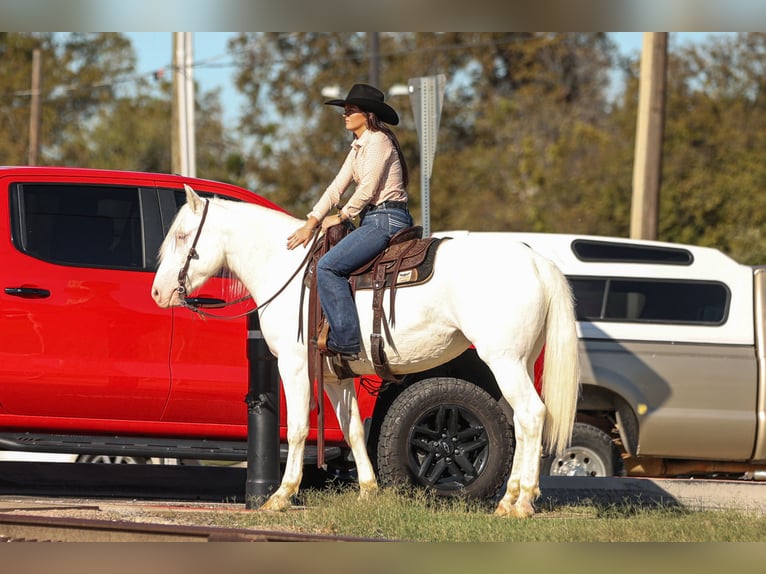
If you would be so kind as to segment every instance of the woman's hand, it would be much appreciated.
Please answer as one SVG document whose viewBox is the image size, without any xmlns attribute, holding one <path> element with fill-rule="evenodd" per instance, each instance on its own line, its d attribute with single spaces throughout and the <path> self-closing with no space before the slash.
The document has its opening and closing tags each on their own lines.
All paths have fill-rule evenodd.
<svg viewBox="0 0 766 574">
<path fill-rule="evenodd" d="M 309 244 L 313 236 L 315 228 L 318 222 L 314 217 L 310 217 L 305 224 L 294 232 L 288 237 L 287 244 L 288 250 L 291 250 L 301 245 L 305 247 Z"/>
<path fill-rule="evenodd" d="M 322 224 L 322 230 L 325 231 L 330 227 L 341 223 L 344 221 L 343 217 L 339 214 L 336 215 L 328 216 L 323 219 Z"/>
</svg>

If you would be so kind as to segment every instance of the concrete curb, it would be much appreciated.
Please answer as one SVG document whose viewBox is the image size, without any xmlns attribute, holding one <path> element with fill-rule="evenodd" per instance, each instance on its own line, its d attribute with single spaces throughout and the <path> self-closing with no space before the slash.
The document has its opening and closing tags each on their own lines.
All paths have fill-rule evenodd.
<svg viewBox="0 0 766 574">
<path fill-rule="evenodd" d="M 540 478 L 541 497 L 536 504 L 541 507 L 553 507 L 570 504 L 589 503 L 611 505 L 615 504 L 642 507 L 671 507 L 675 506 L 698 510 L 738 510 L 766 514 L 766 482 L 682 479 L 622 478 L 544 476 Z"/>
</svg>

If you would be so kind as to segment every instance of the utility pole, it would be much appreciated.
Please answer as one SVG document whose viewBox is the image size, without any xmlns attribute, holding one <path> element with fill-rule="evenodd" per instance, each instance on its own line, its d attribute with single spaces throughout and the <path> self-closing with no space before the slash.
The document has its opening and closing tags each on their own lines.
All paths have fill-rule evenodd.
<svg viewBox="0 0 766 574">
<path fill-rule="evenodd" d="M 639 100 L 634 157 L 633 189 L 630 232 L 630 237 L 636 239 L 657 239 L 662 160 L 662 144 L 663 140 L 666 90 L 667 56 L 667 32 L 651 33 L 644 33 L 641 59 Z"/>
<path fill-rule="evenodd" d="M 41 66 L 41 50 L 36 47 L 33 52 L 31 87 L 29 138 L 28 165 L 37 165 L 39 153 L 40 117 Z"/>
<path fill-rule="evenodd" d="M 196 177 L 196 160 L 194 106 L 195 101 L 192 66 L 193 59 L 192 38 L 192 32 L 173 32 L 173 95 L 172 118 L 172 143 L 171 147 L 172 157 L 172 172 L 191 177 Z"/>
</svg>

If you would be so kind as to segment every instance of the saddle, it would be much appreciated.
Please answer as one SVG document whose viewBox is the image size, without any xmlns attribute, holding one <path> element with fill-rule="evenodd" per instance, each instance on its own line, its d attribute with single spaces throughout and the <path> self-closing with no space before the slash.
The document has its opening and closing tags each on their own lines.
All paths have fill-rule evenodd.
<svg viewBox="0 0 766 574">
<path fill-rule="evenodd" d="M 371 356 L 376 374 L 384 381 L 401 382 L 401 378 L 395 376 L 391 370 L 384 351 L 381 331 L 384 327 L 387 340 L 392 345 L 391 333 L 383 309 L 383 295 L 386 288 L 390 289 L 390 319 L 392 326 L 395 319 L 395 296 L 398 286 L 410 286 L 425 282 L 432 276 L 436 250 L 442 239 L 432 238 L 422 239 L 422 227 L 410 227 L 402 230 L 392 237 L 387 248 L 373 260 L 351 274 L 350 283 L 354 295 L 358 289 L 373 289 L 373 328 L 371 336 Z M 317 241 L 304 274 L 300 305 L 302 310 L 305 291 L 309 292 L 308 327 L 309 338 L 308 353 L 309 379 L 316 382 L 317 411 L 317 467 L 324 468 L 324 357 L 330 355 L 329 366 L 338 378 L 350 378 L 355 376 L 347 362 L 328 352 L 326 344 L 329 327 L 320 305 L 316 282 L 316 269 L 319 259 L 332 247 L 355 228 L 348 221 L 326 229 L 324 236 Z M 303 314 L 299 313 L 299 338 L 303 333 Z"/>
<path fill-rule="evenodd" d="M 371 357 L 376 374 L 385 381 L 401 382 L 391 371 L 383 347 L 383 333 L 388 343 L 392 344 L 390 329 L 395 323 L 395 300 L 398 287 L 417 285 L 428 281 L 432 275 L 436 251 L 441 238 L 422 238 L 422 226 L 404 228 L 391 238 L 386 249 L 375 258 L 352 273 L 349 280 L 353 295 L 359 290 L 373 289 L 372 309 L 373 317 L 373 327 L 370 344 Z M 318 241 L 304 275 L 304 289 L 309 291 L 308 331 L 311 338 L 309 365 L 318 363 L 311 357 L 312 352 L 327 355 L 326 341 L 329 329 L 320 305 L 316 285 L 316 267 L 319 259 L 352 230 L 353 226 L 345 222 L 327 229 L 323 239 Z M 354 376 L 346 361 L 332 360 L 331 364 L 336 375 L 342 378 Z M 383 309 L 383 297 L 386 289 L 390 290 L 388 320 Z"/>
</svg>

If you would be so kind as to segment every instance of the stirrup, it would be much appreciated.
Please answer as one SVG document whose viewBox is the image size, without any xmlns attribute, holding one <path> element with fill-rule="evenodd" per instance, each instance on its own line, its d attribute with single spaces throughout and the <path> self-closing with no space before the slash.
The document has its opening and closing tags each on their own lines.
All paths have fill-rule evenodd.
<svg viewBox="0 0 766 574">
<path fill-rule="evenodd" d="M 327 347 L 327 342 L 329 334 L 329 324 L 327 321 L 323 321 L 323 322 L 315 340 L 313 340 L 317 347 L 318 351 L 322 354 L 326 354 L 331 353 Z"/>
<path fill-rule="evenodd" d="M 358 375 L 352 371 L 346 358 L 349 355 L 329 354 L 326 359 L 330 371 L 340 380 L 354 378 Z"/>
</svg>

